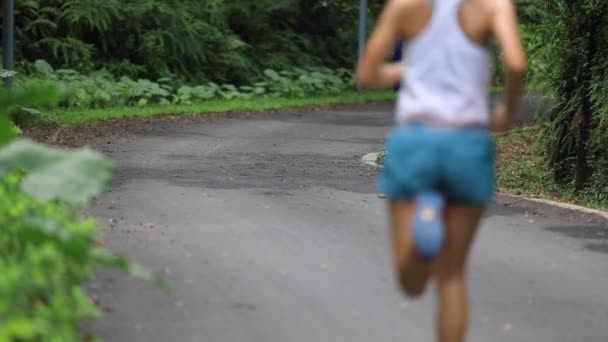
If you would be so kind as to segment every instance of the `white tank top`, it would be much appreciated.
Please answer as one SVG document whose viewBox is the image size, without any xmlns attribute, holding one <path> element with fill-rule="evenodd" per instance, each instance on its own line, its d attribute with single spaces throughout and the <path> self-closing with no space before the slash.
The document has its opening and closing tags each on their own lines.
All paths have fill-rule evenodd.
<svg viewBox="0 0 608 342">
<path fill-rule="evenodd" d="M 415 119 L 426 118 L 449 125 L 487 125 L 490 118 L 490 98 L 489 91 L 493 69 L 490 49 L 482 46 L 470 39 L 461 28 L 459 21 L 459 11 L 462 0 L 435 0 L 433 4 L 433 13 L 432 18 L 426 29 L 405 46 L 404 61 L 406 65 L 398 100 L 396 118 L 398 124 L 406 124 Z"/>
</svg>

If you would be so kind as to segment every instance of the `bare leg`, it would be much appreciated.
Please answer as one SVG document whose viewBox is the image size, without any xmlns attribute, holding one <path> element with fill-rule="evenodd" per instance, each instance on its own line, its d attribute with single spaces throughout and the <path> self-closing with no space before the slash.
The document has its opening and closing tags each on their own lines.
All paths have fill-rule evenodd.
<svg viewBox="0 0 608 342">
<path fill-rule="evenodd" d="M 411 297 L 417 297 L 423 294 L 427 284 L 432 274 L 432 263 L 421 258 L 416 252 L 414 248 L 411 229 L 411 223 L 415 213 L 415 202 L 389 201 L 390 221 L 394 247 L 394 257 L 396 268 L 397 277 L 404 293 Z"/>
<path fill-rule="evenodd" d="M 441 254 L 435 262 L 435 271 L 437 278 L 437 285 L 439 300 L 439 307 L 437 319 L 438 338 L 439 342 L 464 342 L 467 330 L 469 318 L 469 305 L 467 293 L 466 274 L 466 266 L 468 255 L 485 207 L 448 206 L 445 213 L 446 237 L 444 248 Z"/>
</svg>

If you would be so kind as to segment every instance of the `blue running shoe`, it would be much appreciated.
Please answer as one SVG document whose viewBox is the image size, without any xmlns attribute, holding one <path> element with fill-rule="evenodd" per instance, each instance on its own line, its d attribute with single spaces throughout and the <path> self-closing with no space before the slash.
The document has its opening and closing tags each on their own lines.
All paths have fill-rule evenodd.
<svg viewBox="0 0 608 342">
<path fill-rule="evenodd" d="M 445 229 L 443 221 L 443 211 L 445 204 L 444 196 L 438 192 L 426 192 L 419 194 L 416 198 L 416 212 L 413 223 L 413 238 L 415 247 L 421 256 L 430 260 L 436 258 L 441 252 L 445 237 Z"/>
</svg>

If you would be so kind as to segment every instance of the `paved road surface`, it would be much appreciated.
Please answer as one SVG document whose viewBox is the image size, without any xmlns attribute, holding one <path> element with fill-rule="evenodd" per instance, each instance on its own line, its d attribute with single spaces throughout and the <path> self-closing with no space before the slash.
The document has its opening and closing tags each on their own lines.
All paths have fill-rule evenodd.
<svg viewBox="0 0 608 342">
<path fill-rule="evenodd" d="M 433 297 L 428 295 L 415 303 L 400 297 L 392 277 L 383 202 L 374 194 L 375 169 L 359 162 L 361 155 L 379 150 L 391 119 L 387 106 L 373 106 L 366 109 L 347 108 L 311 113 L 279 114 L 257 120 L 224 119 L 203 124 L 174 123 L 145 135 L 125 135 L 108 145 L 102 136 L 93 143 L 116 159 L 120 169 L 112 192 L 95 203 L 90 211 L 105 221 L 117 219 L 115 226 L 106 225 L 104 232 L 108 246 L 163 274 L 176 288 L 170 297 L 153 286 L 112 272 L 102 272 L 90 289 L 111 312 L 86 330 L 112 342 L 363 342 L 432 341 Z M 527 213 L 525 206 L 492 205 L 472 255 L 470 283 L 473 301 L 471 341 L 484 342 L 518 341 L 527 342 L 561 342 L 608 341 L 608 230 L 584 223 L 574 215 L 552 210 L 541 215 Z"/>
</svg>

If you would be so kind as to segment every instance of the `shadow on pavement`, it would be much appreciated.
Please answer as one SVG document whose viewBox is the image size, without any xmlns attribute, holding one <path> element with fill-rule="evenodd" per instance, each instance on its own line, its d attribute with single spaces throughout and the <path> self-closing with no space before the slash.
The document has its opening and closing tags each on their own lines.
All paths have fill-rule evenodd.
<svg viewBox="0 0 608 342">
<path fill-rule="evenodd" d="M 585 248 L 591 251 L 603 253 L 608 253 L 608 230 L 599 225 L 574 225 L 570 224 L 568 225 L 550 226 L 545 228 L 549 231 L 559 233 L 575 239 L 586 240 Z"/>
</svg>

